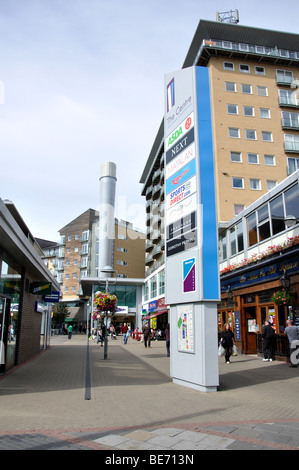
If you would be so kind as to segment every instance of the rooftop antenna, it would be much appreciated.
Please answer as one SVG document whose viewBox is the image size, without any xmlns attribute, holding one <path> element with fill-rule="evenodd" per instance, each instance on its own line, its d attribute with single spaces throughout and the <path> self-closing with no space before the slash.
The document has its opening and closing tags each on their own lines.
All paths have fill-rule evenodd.
<svg viewBox="0 0 299 470">
<path fill-rule="evenodd" d="M 227 12 L 217 12 L 216 15 L 216 21 L 219 22 L 224 22 L 228 23 L 235 24 L 239 23 L 239 13 L 237 9 L 233 10 L 231 10 Z"/>
</svg>

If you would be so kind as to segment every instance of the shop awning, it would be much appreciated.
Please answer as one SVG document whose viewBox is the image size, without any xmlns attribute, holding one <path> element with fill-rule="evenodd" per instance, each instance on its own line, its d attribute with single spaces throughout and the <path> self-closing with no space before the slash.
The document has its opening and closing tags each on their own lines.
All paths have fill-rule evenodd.
<svg viewBox="0 0 299 470">
<path fill-rule="evenodd" d="M 156 317 L 165 313 L 167 313 L 167 311 L 163 311 L 161 312 L 157 312 L 151 315 L 146 316 L 142 317 L 142 320 L 146 320 Z"/>
</svg>

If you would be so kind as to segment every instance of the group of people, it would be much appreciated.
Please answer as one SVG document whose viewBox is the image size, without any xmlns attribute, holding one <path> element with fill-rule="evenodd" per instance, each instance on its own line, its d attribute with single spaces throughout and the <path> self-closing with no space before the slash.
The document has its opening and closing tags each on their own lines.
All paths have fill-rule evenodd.
<svg viewBox="0 0 299 470">
<path fill-rule="evenodd" d="M 148 322 L 146 322 L 142 329 L 144 345 L 146 348 L 151 346 L 152 331 L 150 326 Z M 164 332 L 165 333 L 166 345 L 167 357 L 170 357 L 170 330 L 169 325 L 168 323 Z"/>
<path fill-rule="evenodd" d="M 294 325 L 291 319 L 288 319 L 286 323 L 285 333 L 288 338 L 289 342 L 290 352 L 290 367 L 296 367 L 299 363 L 299 327 Z M 273 328 L 269 321 L 265 321 L 262 331 L 263 347 L 264 358 L 263 359 L 264 362 L 271 362 L 273 359 L 273 342 L 275 333 Z M 222 332 L 221 333 L 220 345 L 224 348 L 224 355 L 226 363 L 230 363 L 230 360 L 235 342 L 234 334 L 230 327 L 229 323 L 226 323 Z"/>
</svg>

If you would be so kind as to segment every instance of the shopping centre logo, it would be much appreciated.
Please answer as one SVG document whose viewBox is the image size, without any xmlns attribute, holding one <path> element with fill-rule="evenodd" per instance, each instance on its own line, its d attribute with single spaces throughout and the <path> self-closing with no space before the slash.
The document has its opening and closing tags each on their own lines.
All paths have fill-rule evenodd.
<svg viewBox="0 0 299 470">
<path fill-rule="evenodd" d="M 174 107 L 175 103 L 175 96 L 174 81 L 174 77 L 169 83 L 167 86 L 167 112 L 168 112 Z"/>
<path fill-rule="evenodd" d="M 291 346 L 291 347 L 294 351 L 291 353 L 290 358 L 291 364 L 297 365 L 298 363 L 299 365 L 299 340 L 294 340 L 296 341 L 292 341 Z"/>
</svg>

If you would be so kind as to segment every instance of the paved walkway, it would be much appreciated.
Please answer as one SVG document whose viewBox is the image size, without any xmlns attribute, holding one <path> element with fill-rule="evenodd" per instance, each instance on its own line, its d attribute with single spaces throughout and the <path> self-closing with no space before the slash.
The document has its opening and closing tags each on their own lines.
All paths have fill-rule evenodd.
<svg viewBox="0 0 299 470">
<path fill-rule="evenodd" d="M 223 358 L 219 359 L 220 383 L 219 392 L 204 393 L 172 383 L 169 373 L 169 360 L 166 356 L 165 342 L 152 342 L 152 348 L 145 349 L 143 344 L 130 339 L 127 345 L 123 345 L 121 337 L 109 342 L 108 359 L 104 361 L 104 348 L 93 342 L 88 342 L 86 336 L 77 334 L 69 341 L 66 336 L 51 337 L 51 347 L 25 364 L 14 369 L 0 378 L 0 450 L 14 450 L 27 449 L 46 450 L 67 449 L 72 450 L 85 449 L 120 451 L 124 450 L 173 451 L 259 449 L 299 450 L 299 408 L 298 403 L 299 369 L 290 368 L 287 363 L 278 362 L 266 363 L 255 356 L 241 355 L 232 359 L 232 364 L 225 364 Z"/>
</svg>

